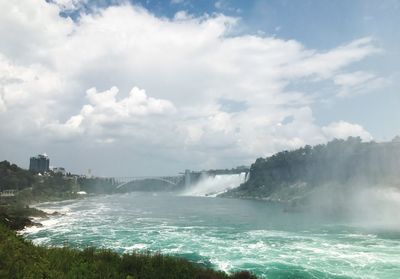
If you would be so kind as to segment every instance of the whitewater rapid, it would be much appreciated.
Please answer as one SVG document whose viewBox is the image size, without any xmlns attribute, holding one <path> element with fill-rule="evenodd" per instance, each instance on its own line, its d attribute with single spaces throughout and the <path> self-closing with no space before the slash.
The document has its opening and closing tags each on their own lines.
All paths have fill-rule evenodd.
<svg viewBox="0 0 400 279">
<path fill-rule="evenodd" d="M 42 204 L 38 208 L 63 213 L 47 220 L 42 228 L 30 228 L 21 233 L 38 245 L 59 246 L 67 245 L 79 248 L 90 246 L 112 249 L 120 253 L 149 250 L 180 256 L 205 265 L 227 271 L 242 269 L 250 270 L 263 278 L 397 278 L 400 273 L 400 232 L 392 231 L 373 231 L 358 227 L 345 220 L 337 220 L 305 215 L 301 213 L 286 213 L 280 205 L 256 201 L 210 198 L 141 193 L 117 194 L 116 195 L 89 197 L 82 200 Z"/>
</svg>

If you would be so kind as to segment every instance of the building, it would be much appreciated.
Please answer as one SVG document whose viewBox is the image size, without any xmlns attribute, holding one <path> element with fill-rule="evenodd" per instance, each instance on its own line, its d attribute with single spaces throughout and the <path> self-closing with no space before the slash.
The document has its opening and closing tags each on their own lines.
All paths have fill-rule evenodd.
<svg viewBox="0 0 400 279">
<path fill-rule="evenodd" d="M 0 197 L 14 197 L 17 191 L 18 190 L 5 190 L 1 192 L 0 190 Z"/>
<path fill-rule="evenodd" d="M 93 177 L 91 169 L 88 169 L 85 176 L 87 178 L 92 178 Z"/>
<path fill-rule="evenodd" d="M 53 172 L 57 174 L 57 173 L 62 175 L 64 176 L 66 175 L 66 171 L 64 167 L 54 167 L 52 168 Z"/>
<path fill-rule="evenodd" d="M 29 170 L 38 173 L 44 173 L 49 171 L 49 159 L 47 155 L 45 154 L 40 154 L 38 155 L 30 158 L 30 161 Z"/>
</svg>

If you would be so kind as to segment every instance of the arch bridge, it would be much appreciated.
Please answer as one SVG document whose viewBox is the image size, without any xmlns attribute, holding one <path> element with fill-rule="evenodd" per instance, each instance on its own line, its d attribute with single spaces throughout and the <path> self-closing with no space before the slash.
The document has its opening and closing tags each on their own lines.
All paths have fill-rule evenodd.
<svg viewBox="0 0 400 279">
<path fill-rule="evenodd" d="M 112 179 L 115 181 L 116 189 L 120 189 L 125 186 L 133 182 L 138 181 L 154 180 L 163 182 L 176 186 L 184 181 L 184 177 L 185 176 L 182 175 L 178 176 L 150 176 L 130 177 L 113 177 Z"/>
</svg>

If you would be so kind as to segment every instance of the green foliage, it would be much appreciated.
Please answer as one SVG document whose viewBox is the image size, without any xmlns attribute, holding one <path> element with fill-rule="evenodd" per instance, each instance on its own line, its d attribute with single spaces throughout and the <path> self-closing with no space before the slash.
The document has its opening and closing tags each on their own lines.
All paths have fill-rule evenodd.
<svg viewBox="0 0 400 279">
<path fill-rule="evenodd" d="M 307 146 L 291 151 L 284 151 L 267 158 L 258 158 L 254 164 L 250 167 L 250 179 L 238 188 L 225 194 L 225 196 L 242 197 L 269 197 L 277 191 L 285 188 L 289 189 L 293 185 L 302 183 L 310 187 L 317 187 L 324 184 L 329 183 L 345 185 L 355 182 L 361 183 L 367 185 L 371 185 L 383 183 L 398 183 L 398 171 L 400 164 L 400 142 L 377 143 L 373 142 L 363 143 L 360 138 L 350 137 L 346 140 L 340 140 L 336 139 L 324 145 L 318 145 L 313 147 Z"/>
<path fill-rule="evenodd" d="M 2 161 L 0 164 L 0 191 L 10 189 L 14 189 L 21 190 L 30 187 L 34 183 L 34 178 L 33 174 L 26 170 L 19 168 L 18 166 L 7 161 Z"/>
<path fill-rule="evenodd" d="M 51 173 L 45 176 L 39 176 L 32 173 L 6 161 L 2 161 L 0 164 L 0 191 L 12 189 L 18 191 L 17 197 L 11 198 L 4 198 L 0 200 L 0 204 L 28 204 L 34 202 L 75 198 L 76 197 L 73 193 L 77 186 L 75 178 L 70 176 L 62 176 L 58 174 Z"/>
<path fill-rule="evenodd" d="M 0 224 L 0 278 L 89 278 L 154 279 L 187 279 L 191 278 L 204 279 L 226 279 L 230 278 L 239 279 L 255 279 L 256 277 L 247 272 L 240 272 L 230 275 L 230 276 L 223 272 L 206 269 L 198 265 L 191 263 L 186 260 L 166 255 L 146 253 L 139 253 L 125 254 L 121 256 L 116 253 L 109 250 L 97 250 L 93 248 L 89 248 L 82 250 L 71 249 L 66 247 L 62 248 L 54 248 L 38 247 L 25 240 Z"/>
<path fill-rule="evenodd" d="M 64 199 L 71 198 L 75 197 L 71 194 L 75 187 L 75 180 L 73 177 L 51 176 L 44 176 L 42 177 L 37 177 L 33 185 L 32 190 L 32 194 L 36 199 L 41 200 L 48 200 L 54 198 Z"/>
</svg>

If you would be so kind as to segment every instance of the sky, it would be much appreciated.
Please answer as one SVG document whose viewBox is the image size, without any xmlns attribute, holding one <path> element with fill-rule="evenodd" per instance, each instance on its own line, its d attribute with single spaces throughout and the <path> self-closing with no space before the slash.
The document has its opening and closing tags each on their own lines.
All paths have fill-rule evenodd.
<svg viewBox="0 0 400 279">
<path fill-rule="evenodd" d="M 269 156 L 279 151 L 290 150 L 306 145 L 322 144 L 335 138 L 345 139 L 350 136 L 359 136 L 364 141 L 389 141 L 400 133 L 400 0 L 340 0 L 336 1 L 320 0 L 291 1 L 287 0 L 144 0 L 140 1 L 100 0 L 0 0 L 0 157 L 27 169 L 30 155 L 48 153 L 51 166 L 62 166 L 72 173 L 83 174 L 89 168 L 96 176 L 124 176 L 173 175 L 185 170 L 222 169 L 251 164 L 256 158 Z"/>
</svg>

